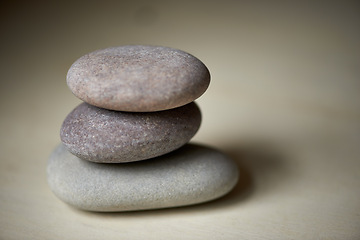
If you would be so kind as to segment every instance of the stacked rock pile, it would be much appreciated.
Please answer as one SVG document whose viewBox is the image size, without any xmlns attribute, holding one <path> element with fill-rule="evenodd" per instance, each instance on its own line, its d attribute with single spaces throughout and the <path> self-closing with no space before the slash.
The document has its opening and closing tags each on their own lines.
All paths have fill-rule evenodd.
<svg viewBox="0 0 360 240">
<path fill-rule="evenodd" d="M 233 161 L 217 150 L 207 147 L 188 143 L 198 130 L 201 122 L 201 112 L 194 101 L 206 91 L 210 81 L 209 71 L 203 63 L 192 55 L 172 48 L 149 46 L 123 46 L 95 51 L 80 58 L 71 66 L 67 76 L 67 83 L 72 92 L 84 102 L 74 109 L 64 120 L 60 133 L 62 143 L 53 152 L 49 159 L 47 168 L 48 182 L 55 195 L 68 204 L 81 209 L 93 211 L 126 211 L 173 207 L 205 202 L 222 196 L 231 190 L 238 180 L 238 170 Z"/>
</svg>

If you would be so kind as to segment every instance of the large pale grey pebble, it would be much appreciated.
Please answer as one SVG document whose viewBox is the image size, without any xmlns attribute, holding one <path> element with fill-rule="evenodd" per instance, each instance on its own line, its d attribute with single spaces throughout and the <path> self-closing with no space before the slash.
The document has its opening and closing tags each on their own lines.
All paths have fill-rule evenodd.
<svg viewBox="0 0 360 240">
<path fill-rule="evenodd" d="M 121 111 L 142 112 L 166 110 L 184 105 L 193 101 L 203 94 L 206 90 L 210 81 L 210 75 L 208 70 L 204 64 L 197 58 L 185 52 L 175 49 L 165 47 L 153 46 L 130 45 L 104 49 L 89 53 L 78 59 L 70 68 L 67 75 L 67 83 L 72 92 L 80 99 L 92 105 L 108 109 Z"/>
<path fill-rule="evenodd" d="M 63 123 L 60 132 L 61 139 L 70 152 L 79 157 L 86 160 L 95 162 L 112 163 L 138 161 L 162 155 L 174 150 L 189 142 L 199 129 L 201 122 L 201 114 L 199 109 L 196 104 L 193 102 L 181 107 L 165 111 L 141 113 L 113 111 L 100 108 L 84 103 L 75 108 L 66 118 Z"/>
<path fill-rule="evenodd" d="M 238 180 L 238 170 L 235 163 L 217 150 L 199 145 L 188 144 L 173 152 L 151 160 L 119 164 L 101 164 L 82 160 L 68 152 L 63 145 L 59 145 L 52 154 L 48 162 L 47 171 L 48 184 L 57 197 L 70 205 L 84 210 L 109 212 L 154 209 L 182 206 L 200 203 L 218 198 L 226 194 L 234 187 Z"/>
</svg>

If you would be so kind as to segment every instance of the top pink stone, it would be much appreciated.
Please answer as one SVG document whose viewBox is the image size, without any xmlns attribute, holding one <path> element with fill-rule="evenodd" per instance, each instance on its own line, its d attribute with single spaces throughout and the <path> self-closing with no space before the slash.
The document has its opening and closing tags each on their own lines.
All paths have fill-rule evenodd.
<svg viewBox="0 0 360 240">
<path fill-rule="evenodd" d="M 185 52 L 175 49 L 165 47 L 129 45 L 99 50 L 88 54 L 78 59 L 70 68 L 67 75 L 67 83 L 72 92 L 80 99 L 92 105 L 107 109 L 120 111 L 143 112 L 148 112 L 165 110 L 182 106 L 193 101 L 202 95 L 206 90 L 210 82 L 210 74 L 206 66 L 197 58 Z"/>
</svg>

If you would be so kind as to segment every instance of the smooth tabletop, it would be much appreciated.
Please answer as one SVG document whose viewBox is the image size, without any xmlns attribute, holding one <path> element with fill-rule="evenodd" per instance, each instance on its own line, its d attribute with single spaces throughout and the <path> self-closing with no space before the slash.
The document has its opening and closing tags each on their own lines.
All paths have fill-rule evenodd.
<svg viewBox="0 0 360 240">
<path fill-rule="evenodd" d="M 0 239 L 315 239 L 360 239 L 360 44 L 360 4 L 355 1 L 257 1 L 100 1 L 44 3 L 23 2 L 3 3 L 0 25 L 1 29 L 0 160 Z M 233 158 L 237 163 L 241 175 L 239 183 L 231 193 L 218 200 L 198 205 L 168 209 L 120 213 L 94 213 L 77 210 L 60 201 L 50 190 L 46 180 L 46 166 L 49 155 L 60 142 L 60 127 L 67 114 L 81 102 L 73 95 L 66 85 L 66 74 L 72 63 L 84 54 L 98 49 L 127 44 L 144 44 L 168 46 L 186 51 L 201 59 L 209 69 L 212 77 L 209 89 L 197 101 L 202 113 L 203 120 L 199 131 L 192 141 L 219 149 Z"/>
</svg>

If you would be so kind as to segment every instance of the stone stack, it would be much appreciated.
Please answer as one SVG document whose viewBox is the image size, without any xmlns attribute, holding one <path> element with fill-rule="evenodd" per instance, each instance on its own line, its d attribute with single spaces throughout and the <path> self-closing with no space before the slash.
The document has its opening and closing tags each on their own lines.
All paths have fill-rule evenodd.
<svg viewBox="0 0 360 240">
<path fill-rule="evenodd" d="M 201 111 L 194 101 L 206 91 L 210 81 L 209 71 L 202 62 L 190 54 L 171 48 L 151 46 L 122 46 L 95 51 L 80 58 L 71 66 L 67 76 L 67 83 L 72 92 L 84 102 L 74 109 L 64 120 L 60 133 L 62 143 L 53 152 L 49 159 L 47 168 L 48 182 L 55 195 L 65 202 L 77 208 L 92 211 L 127 211 L 173 207 L 195 204 L 218 198 L 229 192 L 238 181 L 238 171 L 235 163 L 217 150 L 204 146 L 188 143 L 198 130 L 201 123 Z"/>
</svg>

